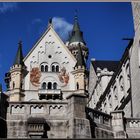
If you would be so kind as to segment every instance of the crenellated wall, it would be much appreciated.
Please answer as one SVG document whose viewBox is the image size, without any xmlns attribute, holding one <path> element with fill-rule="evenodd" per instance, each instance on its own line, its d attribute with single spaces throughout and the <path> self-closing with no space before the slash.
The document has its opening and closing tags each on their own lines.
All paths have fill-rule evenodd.
<svg viewBox="0 0 140 140">
<path fill-rule="evenodd" d="M 89 121 L 86 117 L 85 107 L 87 98 L 83 95 L 71 94 L 67 99 L 62 101 L 58 100 L 40 101 L 18 102 L 9 102 L 9 105 L 7 113 L 7 126 L 8 130 L 7 134 L 8 134 L 7 138 L 31 138 L 29 137 L 47 138 L 89 138 L 91 137 Z"/>
<path fill-rule="evenodd" d="M 51 102 L 51 101 L 46 102 L 46 101 L 44 102 L 10 102 L 9 105 L 7 115 L 8 138 L 17 138 L 15 137 L 22 138 L 28 138 L 29 136 L 28 131 L 28 127 L 27 122 L 28 118 L 45 118 L 46 121 L 51 128 L 47 133 L 47 136 L 50 138 L 66 138 L 67 136 L 67 127 L 68 122 L 67 113 L 67 104 L 69 103 L 62 101 L 61 103 L 56 101 Z M 61 128 L 60 126 L 61 124 Z M 60 134 L 61 132 L 61 136 Z"/>
</svg>

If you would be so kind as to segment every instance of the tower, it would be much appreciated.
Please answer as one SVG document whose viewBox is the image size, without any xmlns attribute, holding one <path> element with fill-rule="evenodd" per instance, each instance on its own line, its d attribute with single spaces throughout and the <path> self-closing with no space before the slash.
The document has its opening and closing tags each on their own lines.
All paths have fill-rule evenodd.
<svg viewBox="0 0 140 140">
<path fill-rule="evenodd" d="M 25 75 L 27 71 L 26 72 L 26 67 L 23 61 L 22 45 L 21 40 L 18 45 L 18 48 L 14 63 L 13 62 L 13 66 L 10 69 L 9 74 L 7 74 L 9 77 L 9 81 L 7 78 L 7 83 L 9 83 L 10 98 L 8 99 L 11 101 L 22 101 L 24 96 L 22 88 L 23 84 L 23 78 Z"/>
<path fill-rule="evenodd" d="M 86 89 L 87 91 L 87 83 L 88 79 L 87 76 L 88 72 L 86 66 L 86 62 L 88 58 L 88 47 L 87 49 L 86 44 L 83 37 L 83 33 L 80 29 L 80 26 L 78 21 L 78 17 L 76 16 L 75 15 L 74 22 L 74 23 L 71 35 L 69 39 L 68 46 L 69 49 L 74 56 L 76 58 L 77 62 L 74 68 L 74 71 L 71 73 L 73 73 L 75 78 L 76 90 L 80 90 L 80 93 L 82 89 L 82 94 L 84 91 L 84 94 Z"/>
<path fill-rule="evenodd" d="M 68 43 L 68 47 L 72 54 L 76 57 L 77 57 L 78 51 L 78 47 L 80 42 L 80 46 L 82 51 L 82 57 L 84 57 L 85 64 L 88 58 L 88 54 L 89 52 L 87 46 L 86 48 L 86 44 L 83 37 L 83 33 L 80 29 L 80 26 L 78 21 L 78 17 L 76 16 L 75 15 L 74 22 L 74 23 L 71 35 L 70 36 Z"/>
<path fill-rule="evenodd" d="M 74 74 L 76 86 L 76 90 L 80 90 L 81 91 L 82 90 L 83 91 L 82 94 L 86 89 L 86 76 L 87 72 L 86 68 L 86 64 L 82 53 L 81 45 L 80 42 L 77 46 L 78 49 L 76 58 L 77 60 L 77 62 L 74 68 L 73 74 Z"/>
</svg>

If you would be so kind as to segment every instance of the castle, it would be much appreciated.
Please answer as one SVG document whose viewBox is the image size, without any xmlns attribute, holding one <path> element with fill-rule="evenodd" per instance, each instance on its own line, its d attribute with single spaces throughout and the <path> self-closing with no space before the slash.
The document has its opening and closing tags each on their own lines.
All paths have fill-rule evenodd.
<svg viewBox="0 0 140 140">
<path fill-rule="evenodd" d="M 67 43 L 65 45 L 53 28 L 52 20 L 50 19 L 48 23 L 48 28 L 25 57 L 23 57 L 22 48 L 22 41 L 19 42 L 15 60 L 9 71 L 5 74 L 5 79 L 7 90 L 5 94 L 2 93 L 2 88 L 0 91 L 0 126 L 0 137 L 3 138 L 78 138 L 140 138 L 140 113 L 139 109 L 140 99 L 139 89 L 140 81 L 140 2 L 132 2 L 133 15 L 134 21 L 135 35 L 133 39 L 128 39 L 129 43 L 120 61 L 115 61 L 91 60 L 89 72 L 86 65 L 88 57 L 88 48 L 84 40 L 83 33 L 80 28 L 77 16 L 75 16 L 71 35 Z"/>
</svg>

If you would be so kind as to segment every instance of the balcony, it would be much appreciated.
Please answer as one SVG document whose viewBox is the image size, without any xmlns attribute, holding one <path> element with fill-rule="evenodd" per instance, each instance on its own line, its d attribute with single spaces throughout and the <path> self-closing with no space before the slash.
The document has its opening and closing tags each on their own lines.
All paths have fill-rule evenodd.
<svg viewBox="0 0 140 140">
<path fill-rule="evenodd" d="M 50 99 L 54 99 L 52 100 L 58 99 L 62 100 L 62 93 L 60 89 L 39 89 L 39 93 L 37 94 L 39 94 L 39 98 L 40 100 L 45 99 L 49 100 Z"/>
</svg>

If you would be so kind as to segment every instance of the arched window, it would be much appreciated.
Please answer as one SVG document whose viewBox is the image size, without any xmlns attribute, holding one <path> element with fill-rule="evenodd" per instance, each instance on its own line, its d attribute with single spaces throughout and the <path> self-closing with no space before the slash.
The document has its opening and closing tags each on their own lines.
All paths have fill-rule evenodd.
<svg viewBox="0 0 140 140">
<path fill-rule="evenodd" d="M 45 72 L 48 72 L 48 65 L 46 65 L 45 68 Z"/>
<path fill-rule="evenodd" d="M 109 105 L 110 109 L 112 106 L 112 101 L 111 96 L 110 94 L 108 98 Z"/>
<path fill-rule="evenodd" d="M 21 83 L 20 86 L 21 90 L 23 86 L 23 83 Z"/>
<path fill-rule="evenodd" d="M 56 68 L 56 72 L 59 72 L 59 66 L 57 64 Z"/>
<path fill-rule="evenodd" d="M 57 83 L 55 83 L 57 82 L 53 83 L 53 89 L 57 89 Z"/>
<path fill-rule="evenodd" d="M 44 65 L 41 65 L 41 72 L 44 72 Z"/>
<path fill-rule="evenodd" d="M 52 72 L 55 72 L 55 67 L 56 66 L 52 65 Z"/>
<path fill-rule="evenodd" d="M 123 76 L 120 76 L 119 82 L 120 86 L 120 90 L 123 91 L 124 91 L 124 81 Z"/>
<path fill-rule="evenodd" d="M 48 82 L 48 89 L 52 89 L 52 83 L 50 82 Z"/>
<path fill-rule="evenodd" d="M 127 64 L 126 69 L 127 79 L 129 82 L 130 78 L 130 73 L 129 68 L 129 64 Z"/>
<path fill-rule="evenodd" d="M 77 91 L 79 88 L 79 83 L 77 81 L 76 85 Z"/>
<path fill-rule="evenodd" d="M 115 99 L 116 101 L 118 99 L 117 92 L 117 87 L 115 86 L 113 90 Z"/>
<path fill-rule="evenodd" d="M 13 90 L 15 87 L 15 82 L 13 82 Z"/>
<path fill-rule="evenodd" d="M 42 84 L 42 89 L 46 89 L 46 83 L 44 81 Z"/>
</svg>

